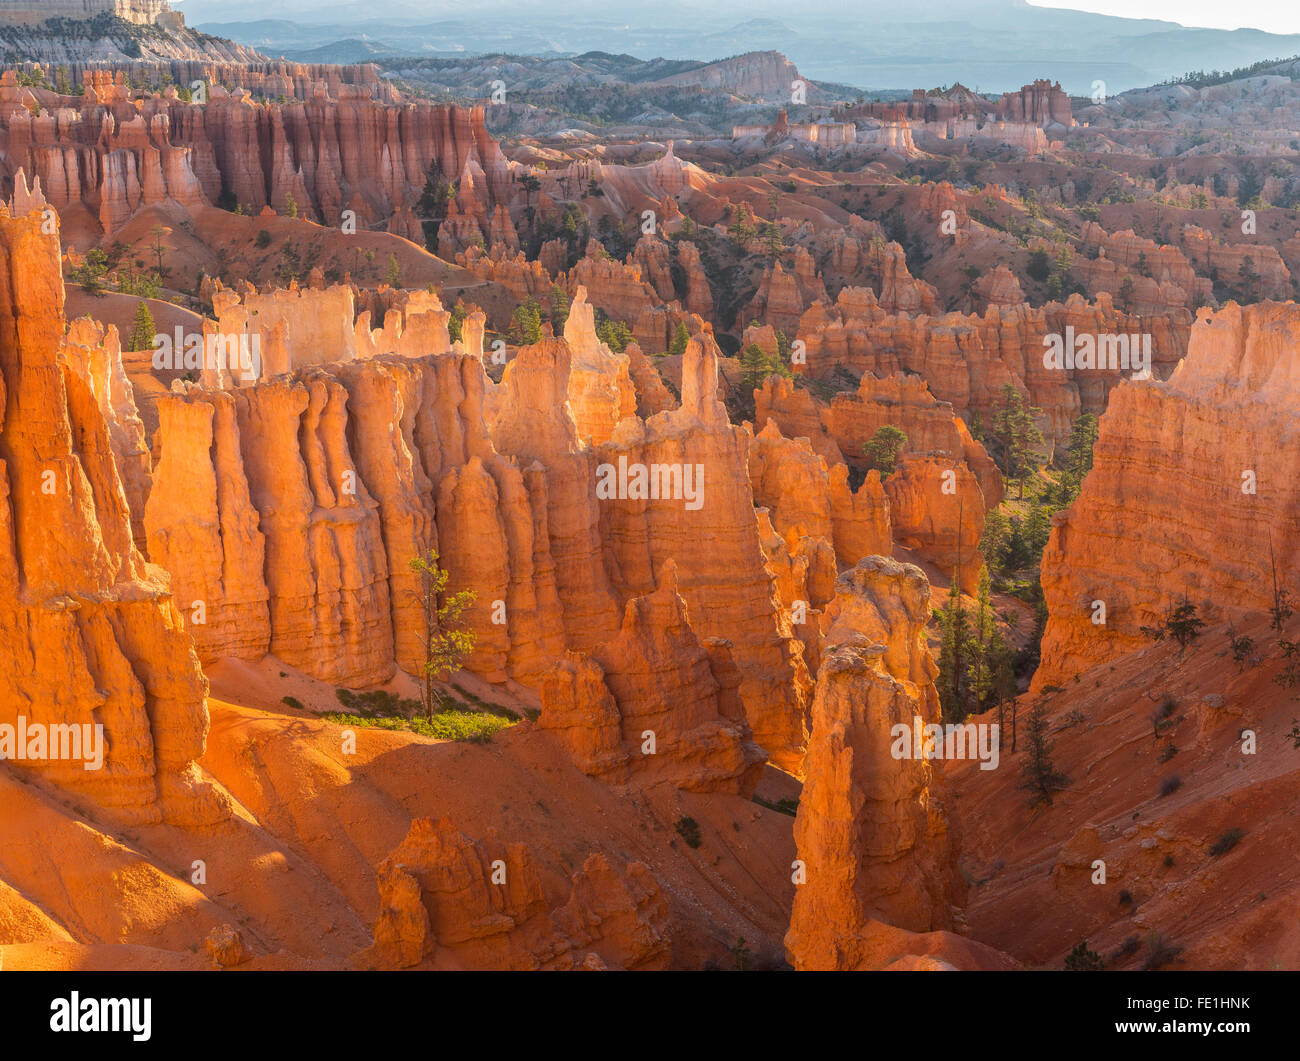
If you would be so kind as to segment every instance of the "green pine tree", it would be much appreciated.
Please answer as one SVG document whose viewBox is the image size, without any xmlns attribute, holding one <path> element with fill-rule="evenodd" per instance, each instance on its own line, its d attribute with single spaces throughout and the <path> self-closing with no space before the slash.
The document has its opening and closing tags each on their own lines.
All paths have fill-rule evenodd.
<svg viewBox="0 0 1300 1061">
<path fill-rule="evenodd" d="M 1041 409 L 1027 405 L 1023 396 L 1013 384 L 1006 383 L 1002 392 L 1003 405 L 993 416 L 991 434 L 1001 469 L 1006 477 L 1018 484 L 1018 499 L 1023 500 L 1025 483 L 1037 472 L 1039 452 L 1044 443 L 1043 435 L 1037 425 L 1037 418 L 1043 414 Z"/>
<path fill-rule="evenodd" d="M 685 322 L 681 320 L 678 324 L 668 348 L 668 356 L 679 356 L 684 355 L 687 345 L 691 338 L 690 332 Z"/>
<path fill-rule="evenodd" d="M 940 613 L 941 640 L 938 678 L 936 682 L 942 718 L 945 723 L 960 723 L 968 712 L 968 700 L 969 684 L 967 670 L 967 661 L 973 645 L 969 620 L 963 601 L 958 578 L 954 576 L 949 591 L 948 598 Z"/>
<path fill-rule="evenodd" d="M 431 548 L 423 554 L 408 560 L 408 567 L 419 580 L 413 596 L 422 614 L 424 624 L 423 643 L 424 648 L 422 698 L 426 720 L 443 706 L 443 697 L 433 684 L 440 674 L 448 679 L 461 669 L 465 660 L 472 654 L 476 643 L 476 634 L 462 625 L 462 614 L 476 601 L 476 593 L 467 589 L 451 594 L 445 593 L 450 574 L 439 566 L 439 553 Z"/>
<path fill-rule="evenodd" d="M 1064 471 L 1061 477 L 1062 502 L 1068 505 L 1077 497 L 1081 489 L 1083 479 L 1092 468 L 1094 449 L 1098 436 L 1098 420 L 1093 414 L 1083 414 L 1074 421 L 1067 445 Z"/>
<path fill-rule="evenodd" d="M 507 334 L 510 342 L 515 345 L 521 346 L 534 344 L 541 341 L 541 329 L 540 310 L 535 300 L 531 296 L 515 307 Z"/>
<path fill-rule="evenodd" d="M 907 441 L 907 436 L 902 430 L 891 424 L 886 424 L 879 428 L 869 440 L 863 444 L 863 451 L 882 477 L 890 475 L 894 470 L 899 453 Z"/>
<path fill-rule="evenodd" d="M 463 303 L 459 302 L 451 309 L 448 324 L 449 337 L 452 342 L 461 341 L 463 337 L 463 325 L 468 315 Z"/>
<path fill-rule="evenodd" d="M 138 304 L 127 346 L 129 351 L 153 350 L 156 328 L 154 320 L 146 302 L 142 299 Z"/>
<path fill-rule="evenodd" d="M 756 343 L 751 343 L 742 350 L 740 357 L 742 372 L 742 387 L 746 392 L 750 392 L 762 386 L 763 382 L 770 373 L 770 362 L 763 350 Z"/>
<path fill-rule="evenodd" d="M 557 284 L 553 284 L 549 296 L 549 310 L 553 333 L 557 336 L 561 335 L 569 317 L 571 300 L 564 288 Z"/>
<path fill-rule="evenodd" d="M 1034 704 L 1027 721 L 1028 756 L 1022 765 L 1022 781 L 1020 787 L 1030 793 L 1031 806 L 1052 803 L 1052 793 L 1068 784 L 1068 779 L 1056 770 L 1051 759 L 1051 744 L 1048 738 L 1049 723 L 1043 703 L 1039 701 Z"/>
<path fill-rule="evenodd" d="M 994 638 L 998 633 L 991 603 L 991 586 L 988 568 L 984 567 L 981 571 L 977 592 L 977 603 L 972 622 L 973 651 L 970 658 L 968 677 L 969 687 L 978 709 L 982 711 L 987 704 L 993 691 L 993 670 L 991 652 Z"/>
</svg>

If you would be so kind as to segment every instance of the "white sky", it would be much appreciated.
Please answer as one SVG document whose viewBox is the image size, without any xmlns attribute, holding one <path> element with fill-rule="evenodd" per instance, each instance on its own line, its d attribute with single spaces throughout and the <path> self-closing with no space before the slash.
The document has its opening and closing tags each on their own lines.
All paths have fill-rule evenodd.
<svg viewBox="0 0 1300 1061">
<path fill-rule="evenodd" d="M 1190 27 L 1206 27 L 1222 29 L 1253 28 L 1275 33 L 1300 33 L 1300 4 L 1292 0 L 1234 0 L 1230 4 L 1220 0 L 1027 0 L 1035 6 L 1066 8 L 1123 17 L 1162 19 Z"/>
</svg>

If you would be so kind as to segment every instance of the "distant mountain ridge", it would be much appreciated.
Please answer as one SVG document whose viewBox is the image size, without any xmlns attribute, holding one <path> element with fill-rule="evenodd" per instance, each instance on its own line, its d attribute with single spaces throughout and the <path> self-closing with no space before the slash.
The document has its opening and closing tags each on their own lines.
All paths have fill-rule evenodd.
<svg viewBox="0 0 1300 1061">
<path fill-rule="evenodd" d="M 322 59 L 330 46 L 348 43 L 338 54 L 352 57 L 486 55 L 580 56 L 597 49 L 647 60 L 660 55 L 706 62 L 750 52 L 778 50 L 809 77 L 874 90 L 931 87 L 960 81 L 984 92 L 1009 91 L 1038 77 L 1049 77 L 1074 95 L 1090 95 L 1100 80 L 1109 94 L 1147 85 L 1196 69 L 1229 69 L 1300 52 L 1300 35 L 1277 35 L 1255 30 L 1200 29 L 1152 19 L 1128 19 L 1069 10 L 1036 7 L 1019 0 L 968 0 L 906 8 L 876 0 L 846 8 L 827 4 L 800 5 L 796 18 L 787 4 L 764 0 L 745 4 L 743 18 L 733 6 L 701 7 L 678 0 L 650 6 L 617 2 L 568 4 L 562 10 L 521 0 L 442 4 L 440 19 L 430 20 L 426 7 L 402 2 L 316 6 L 290 0 L 277 6 L 279 18 L 238 20 L 240 14 L 262 15 L 265 6 L 241 0 L 186 0 L 186 15 L 207 30 L 279 56 Z"/>
</svg>

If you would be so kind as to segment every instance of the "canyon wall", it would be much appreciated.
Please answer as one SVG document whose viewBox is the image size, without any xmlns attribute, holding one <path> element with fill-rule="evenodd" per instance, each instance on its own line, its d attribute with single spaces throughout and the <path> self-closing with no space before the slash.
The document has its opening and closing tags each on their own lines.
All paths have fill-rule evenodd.
<svg viewBox="0 0 1300 1061">
<path fill-rule="evenodd" d="M 207 729 L 206 682 L 162 570 L 146 561 L 133 540 L 128 494 L 144 487 L 119 475 L 117 455 L 135 452 L 137 422 L 122 395 L 121 365 L 85 355 L 86 329 L 76 330 L 65 353 L 59 230 L 48 231 L 40 198 L 27 198 L 0 211 L 0 561 L 0 629 L 8 649 L 0 659 L 0 724 L 103 726 L 106 756 L 101 769 L 86 769 L 87 748 L 81 761 L 55 758 L 23 762 L 16 768 L 38 770 L 53 782 L 89 799 L 117 820 L 199 822 L 219 805 L 193 763 L 203 752 Z"/>
<path fill-rule="evenodd" d="M 617 638 L 628 601 L 654 592 L 668 563 L 700 640 L 726 639 L 739 669 L 739 694 L 758 743 L 783 767 L 801 769 L 808 676 L 800 644 L 778 604 L 760 542 L 746 468 L 749 452 L 744 431 L 729 424 L 717 395 L 717 355 L 699 342 L 688 345 L 681 407 L 642 420 L 631 413 L 627 390 L 586 390 L 591 421 L 613 426 L 611 437 L 593 448 L 583 441 L 570 411 L 572 350 L 564 340 L 550 339 L 518 351 L 498 387 L 486 379 L 480 359 L 459 353 L 413 359 L 391 355 L 313 366 L 230 392 L 179 383 L 158 401 L 157 461 L 144 518 L 151 557 L 171 570 L 178 600 L 204 602 L 205 623 L 190 625 L 202 659 L 276 657 L 334 684 L 369 686 L 389 679 L 397 668 L 420 672 L 422 630 L 409 558 L 437 547 L 451 576 L 449 590 L 471 589 L 477 596 L 467 618 L 479 641 L 468 667 L 493 682 L 512 681 L 537 693 L 548 667 L 567 650 L 594 655 Z M 693 475 L 699 493 L 655 498 L 601 494 L 602 470 L 632 465 L 674 470 Z M 574 341 L 591 328 L 578 314 Z"/>
<path fill-rule="evenodd" d="M 231 201 L 253 214 L 268 206 L 285 213 L 292 198 L 302 216 L 327 225 L 341 224 L 344 210 L 354 210 L 358 225 L 375 224 L 416 203 L 434 164 L 449 182 L 460 178 L 460 210 L 481 218 L 484 235 L 493 205 L 508 201 L 511 182 L 508 165 L 484 126 L 482 108 L 424 104 L 396 105 L 373 99 L 366 89 L 341 83 L 336 99 L 323 81 L 311 97 L 283 105 L 259 104 L 214 86 L 204 106 L 169 95 L 148 97 L 139 105 L 117 90 L 62 97 L 51 94 L 33 115 L 11 71 L 0 77 L 0 142 L 6 150 L 2 176 L 11 179 L 19 168 L 39 178 L 51 204 L 62 213 L 81 204 L 106 235 L 116 230 L 141 206 L 171 200 L 187 207 Z"/>
<path fill-rule="evenodd" d="M 835 598 L 823 621 L 827 645 L 817 679 L 807 771 L 795 826 L 796 846 L 806 880 L 797 887 L 785 949 L 796 970 L 848 970 L 877 968 L 870 936 L 879 922 L 910 932 L 925 933 L 953 928 L 953 907 L 964 901 L 964 886 L 956 864 L 957 849 L 943 802 L 945 787 L 930 760 L 893 757 L 892 726 L 936 723 L 940 714 L 933 680 L 939 671 L 926 646 L 924 629 L 930 618 L 930 586 L 920 568 L 873 555 L 838 577 Z"/>
<path fill-rule="evenodd" d="M 1042 644 L 1042 663 L 1035 675 L 1034 688 L 1063 683 L 1074 673 L 1148 643 L 1139 627 L 1154 626 L 1185 597 L 1209 624 L 1264 613 L 1273 605 L 1273 562 L 1281 587 L 1294 594 L 1300 531 L 1296 446 L 1297 376 L 1300 371 L 1300 306 L 1266 302 L 1242 308 L 1231 302 L 1216 314 L 1203 309 L 1192 329 L 1187 355 L 1167 381 L 1125 382 L 1113 392 L 1109 408 L 1100 420 L 1094 465 L 1075 504 L 1053 518 L 1053 530 L 1044 554 L 1042 582 L 1050 616 Z M 1094 600 L 1105 603 L 1105 625 L 1094 623 Z"/>
<path fill-rule="evenodd" d="M 817 379 L 829 379 L 839 367 L 883 377 L 901 373 L 921 374 L 935 399 L 949 403 L 963 420 L 987 425 L 1002 403 L 1001 388 L 1009 383 L 1028 396 L 1030 403 L 1045 410 L 1040 427 L 1049 441 L 1063 442 L 1080 413 L 1099 414 L 1105 407 L 1109 393 L 1131 370 L 1084 368 L 1048 368 L 1044 361 L 1044 337 L 1072 328 L 1075 335 L 1150 335 L 1151 369 L 1156 376 L 1166 376 L 1186 349 L 1192 318 L 1184 309 L 1156 319 L 1121 313 L 1104 292 L 1092 304 L 1073 294 L 1064 303 L 1052 302 L 1042 307 L 990 305 L 981 317 L 953 312 L 941 316 L 911 315 L 886 311 L 871 294 L 845 287 L 833 304 L 811 306 L 801 317 L 796 336 L 806 342 L 807 373 Z"/>
<path fill-rule="evenodd" d="M 457 829 L 451 819 L 415 819 L 406 838 L 379 867 L 380 914 L 374 930 L 375 942 L 358 957 L 361 967 L 388 969 L 424 967 L 507 970 L 665 969 L 670 953 L 669 909 L 659 883 L 644 863 L 634 861 L 618 873 L 603 854 L 591 854 L 572 878 L 569 899 L 561 906 L 549 907 L 530 851 L 523 843 L 506 843 L 493 833 L 478 842 Z"/>
</svg>

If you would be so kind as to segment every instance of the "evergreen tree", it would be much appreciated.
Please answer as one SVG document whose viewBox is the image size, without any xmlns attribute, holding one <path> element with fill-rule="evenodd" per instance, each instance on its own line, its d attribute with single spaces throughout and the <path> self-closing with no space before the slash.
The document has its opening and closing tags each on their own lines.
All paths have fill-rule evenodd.
<svg viewBox="0 0 1300 1061">
<path fill-rule="evenodd" d="M 422 699 L 426 718 L 430 720 L 444 698 L 433 685 L 438 675 L 444 674 L 449 678 L 460 669 L 475 648 L 476 634 L 462 625 L 462 614 L 476 601 L 476 593 L 467 589 L 451 594 L 445 593 L 450 574 L 439 566 L 439 553 L 431 548 L 423 554 L 408 560 L 408 567 L 418 578 L 418 586 L 413 595 L 424 620 L 423 643 L 424 649 Z"/>
<path fill-rule="evenodd" d="M 760 387 L 770 372 L 770 363 L 765 353 L 757 344 L 751 343 L 742 350 L 740 358 L 742 370 L 742 385 L 745 392 L 750 392 Z"/>
<path fill-rule="evenodd" d="M 993 661 L 992 668 L 992 692 L 998 706 L 999 744 L 1000 748 L 1005 735 L 1004 708 L 1008 701 L 1014 702 L 1017 692 L 1017 687 L 1014 667 L 1013 654 L 1003 641 L 1000 633 L 995 626 L 990 647 L 990 657 Z"/>
<path fill-rule="evenodd" d="M 445 218 L 448 205 L 455 193 L 451 185 L 445 180 L 439 161 L 435 158 L 429 168 L 425 186 L 414 210 L 418 217 L 440 219 Z M 530 182 L 540 184 L 535 177 L 527 176 L 521 183 L 527 192 L 530 187 Z"/>
<path fill-rule="evenodd" d="M 783 248 L 783 240 L 780 226 L 773 222 L 764 223 L 763 230 L 765 243 L 768 254 L 775 259 L 779 257 Z"/>
<path fill-rule="evenodd" d="M 554 335 L 558 336 L 562 334 L 570 312 L 570 299 L 564 288 L 557 284 L 553 284 L 550 293 L 550 318 Z"/>
<path fill-rule="evenodd" d="M 1254 268 L 1253 258 L 1247 254 L 1243 259 L 1239 267 L 1238 274 L 1242 284 L 1243 301 L 1254 302 L 1257 298 L 1260 275 Z"/>
<path fill-rule="evenodd" d="M 1011 529 L 1007 515 L 999 507 L 991 510 L 986 514 L 984 527 L 978 548 L 986 566 L 992 571 L 1004 577 L 1013 570 L 1008 563 L 1008 548 Z"/>
<path fill-rule="evenodd" d="M 1052 804 L 1052 792 L 1063 788 L 1069 780 L 1056 770 L 1050 757 L 1051 745 L 1048 736 L 1049 724 L 1043 702 L 1034 703 L 1027 720 L 1028 757 L 1022 765 L 1022 781 L 1020 787 L 1030 793 L 1031 807 L 1043 803 Z"/>
<path fill-rule="evenodd" d="M 1031 252 L 1025 273 L 1032 279 L 1041 283 L 1047 280 L 1051 272 L 1051 260 L 1045 249 L 1038 248 Z"/>
<path fill-rule="evenodd" d="M 907 436 L 902 430 L 891 424 L 886 424 L 879 428 L 868 442 L 863 444 L 863 452 L 872 463 L 873 467 L 879 470 L 882 477 L 887 476 L 893 472 L 900 451 L 907 441 Z"/>
<path fill-rule="evenodd" d="M 1187 645 L 1198 637 L 1201 629 L 1207 624 L 1197 616 L 1197 606 L 1185 598 L 1183 602 L 1173 607 L 1168 614 L 1164 623 L 1166 631 L 1180 645 L 1180 651 L 1185 649 Z"/>
<path fill-rule="evenodd" d="M 973 649 L 969 664 L 969 687 L 979 711 L 985 709 L 993 690 L 993 671 L 991 656 L 994 639 L 998 633 L 991 603 L 991 588 L 988 568 L 983 566 L 977 590 L 977 603 L 972 624 Z"/>
<path fill-rule="evenodd" d="M 512 344 L 521 346 L 535 344 L 541 340 L 541 327 L 539 306 L 531 296 L 515 307 L 507 335 Z"/>
<path fill-rule="evenodd" d="M 1063 503 L 1068 505 L 1078 496 L 1084 478 L 1093 466 L 1094 450 L 1098 435 L 1098 419 L 1091 414 L 1083 414 L 1073 423 L 1067 447 L 1064 472 L 1061 477 Z"/>
<path fill-rule="evenodd" d="M 1049 509 L 1041 503 L 1031 501 L 1029 509 L 1022 526 L 1022 531 L 1026 548 L 1033 563 L 1041 562 L 1042 553 L 1050 535 L 1051 526 Z"/>
<path fill-rule="evenodd" d="M 789 366 L 793 347 L 791 341 L 782 329 L 776 329 L 775 334 L 777 349 L 777 358 L 783 367 Z"/>
<path fill-rule="evenodd" d="M 1006 383 L 1002 390 L 1003 406 L 994 414 L 991 430 L 992 437 L 997 444 L 995 450 L 1001 457 L 1000 466 L 1004 474 L 1018 485 L 1018 499 L 1023 499 L 1025 482 L 1036 472 L 1039 449 L 1045 444 L 1036 419 L 1042 415 L 1042 409 L 1026 405 L 1024 398 L 1013 384 Z"/>
<path fill-rule="evenodd" d="M 960 529 L 962 525 L 962 502 L 959 498 L 956 562 L 950 586 L 948 599 L 940 615 L 941 635 L 940 669 L 938 689 L 943 722 L 962 722 L 968 711 L 969 676 L 967 672 L 971 655 L 977 650 L 970 628 L 961 593 L 962 545 Z"/>
<path fill-rule="evenodd" d="M 1068 243 L 1062 243 L 1058 249 L 1054 260 L 1051 274 L 1048 278 L 1046 287 L 1050 297 L 1057 297 L 1068 293 L 1071 280 L 1071 269 L 1073 252 Z"/>
<path fill-rule="evenodd" d="M 668 348 L 668 356 L 679 356 L 684 355 L 687 345 L 691 338 L 690 332 L 685 322 L 681 320 L 678 324 Z"/>
<path fill-rule="evenodd" d="M 1121 282 L 1117 296 L 1117 300 L 1121 309 L 1125 312 L 1131 312 L 1134 299 L 1134 290 L 1135 286 L 1134 281 L 1131 275 L 1126 275 Z"/>
<path fill-rule="evenodd" d="M 154 348 L 154 340 L 156 333 L 156 328 L 154 320 L 146 302 L 142 299 L 138 304 L 127 346 L 128 350 L 134 351 L 149 350 Z"/>
<path fill-rule="evenodd" d="M 962 598 L 958 579 L 954 576 L 949 591 L 948 598 L 940 613 L 941 640 L 938 678 L 936 683 L 944 723 L 960 723 L 967 715 L 968 683 L 966 662 L 973 646 L 969 622 Z"/>
<path fill-rule="evenodd" d="M 467 311 L 463 303 L 459 302 L 451 309 L 448 324 L 449 337 L 452 342 L 461 341 L 463 337 L 463 325 L 468 315 Z"/>
<path fill-rule="evenodd" d="M 728 232 L 737 246 L 742 246 L 757 234 L 757 228 L 752 210 L 747 203 L 741 203 L 736 212 L 735 218 L 728 227 Z"/>
<path fill-rule="evenodd" d="M 622 352 L 632 340 L 632 335 L 626 324 L 620 321 L 605 319 L 597 323 L 596 330 L 597 337 L 614 352 Z"/>
</svg>

